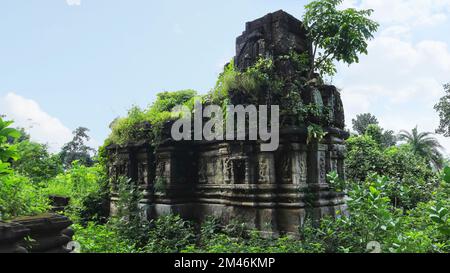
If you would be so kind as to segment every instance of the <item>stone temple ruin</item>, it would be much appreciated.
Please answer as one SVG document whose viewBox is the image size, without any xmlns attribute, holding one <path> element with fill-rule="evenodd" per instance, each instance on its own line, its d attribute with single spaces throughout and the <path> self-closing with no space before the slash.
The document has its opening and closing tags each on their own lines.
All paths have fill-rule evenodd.
<svg viewBox="0 0 450 273">
<path fill-rule="evenodd" d="M 272 234 L 297 231 L 307 215 L 317 218 L 327 215 L 334 215 L 338 210 L 345 213 L 345 195 L 332 190 L 327 182 L 326 174 L 333 171 L 337 172 L 341 178 L 345 177 L 344 163 L 345 151 L 344 140 L 349 136 L 344 130 L 344 113 L 340 94 L 334 86 L 320 84 L 320 80 L 315 85 L 295 91 L 300 95 L 304 105 L 312 104 L 329 109 L 326 113 L 326 124 L 316 117 L 309 117 L 301 124 L 289 123 L 289 115 L 280 130 L 280 146 L 275 152 L 261 152 L 259 141 L 173 141 L 170 137 L 170 123 L 167 127 L 164 141 L 156 148 L 144 140 L 124 146 L 111 145 L 107 148 L 110 160 L 109 169 L 112 180 L 120 176 L 126 176 L 137 183 L 143 192 L 144 198 L 141 202 L 149 218 L 171 213 L 179 214 L 184 218 L 200 221 L 209 216 L 219 217 L 226 223 L 233 219 L 244 222 L 250 227 Z M 281 10 L 246 24 L 246 30 L 237 39 L 234 65 L 240 72 L 256 63 L 261 56 L 274 58 L 294 52 L 311 56 L 311 44 L 307 39 L 306 32 L 299 20 Z M 290 60 L 277 63 L 277 70 L 288 87 L 290 82 L 304 82 L 308 79 L 294 74 Z M 319 141 L 307 142 L 308 134 L 307 123 L 312 122 L 327 125 L 323 127 L 327 135 Z M 262 92 L 256 95 L 260 103 L 274 104 L 284 97 Z M 236 94 L 230 94 L 232 103 L 245 103 L 245 99 Z M 164 181 L 165 186 L 163 191 L 155 190 L 155 184 L 159 181 Z M 117 196 L 113 194 L 111 201 L 112 212 Z"/>
</svg>

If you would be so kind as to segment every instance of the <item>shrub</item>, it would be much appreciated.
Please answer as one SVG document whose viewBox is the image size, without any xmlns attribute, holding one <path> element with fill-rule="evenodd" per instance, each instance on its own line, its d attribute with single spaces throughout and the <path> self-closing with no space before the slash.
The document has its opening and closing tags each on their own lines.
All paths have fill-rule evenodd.
<svg viewBox="0 0 450 273">
<path fill-rule="evenodd" d="M 41 189 L 32 183 L 29 178 L 15 174 L 8 175 L 0 176 L 0 220 L 6 220 L 20 216 L 28 216 L 47 211 L 49 208 L 49 199 L 42 193 Z"/>
<path fill-rule="evenodd" d="M 17 152 L 19 157 L 18 160 L 14 161 L 12 165 L 13 169 L 19 173 L 30 178 L 34 183 L 46 182 L 57 175 L 63 171 L 63 167 L 59 157 L 56 155 L 51 155 L 48 151 L 46 145 L 40 144 L 26 140 L 16 144 L 17 148 Z"/>
<path fill-rule="evenodd" d="M 141 207 L 139 203 L 142 198 L 142 193 L 134 182 L 124 177 L 120 177 L 117 182 L 117 189 L 118 199 L 116 204 L 117 208 L 116 214 L 111 218 L 109 222 L 115 230 L 119 236 L 125 240 L 131 241 L 139 247 L 145 245 L 148 239 L 148 235 L 149 223 L 145 218 Z"/>
<path fill-rule="evenodd" d="M 195 238 L 193 226 L 190 222 L 183 220 L 179 215 L 169 215 L 165 216 L 162 216 L 151 222 L 151 227 L 149 231 L 149 237 L 147 245 L 145 247 L 145 252 L 156 253 L 175 253 L 179 252 L 195 242 Z"/>
<path fill-rule="evenodd" d="M 122 145 L 144 139 L 148 139 L 156 145 L 159 140 L 161 127 L 166 122 L 174 118 L 171 112 L 174 106 L 186 104 L 189 106 L 193 104 L 193 99 L 197 97 L 197 92 L 193 90 L 180 90 L 182 91 L 170 92 L 165 92 L 157 94 L 157 99 L 151 106 L 146 109 L 142 109 L 137 106 L 133 106 L 128 112 L 126 117 L 116 119 L 111 125 L 112 131 L 107 141 L 108 142 Z"/>
<path fill-rule="evenodd" d="M 73 240 L 80 244 L 82 253 L 134 253 L 138 251 L 136 247 L 133 242 L 125 240 L 121 237 L 115 231 L 111 226 L 107 225 L 99 225 L 95 223 L 89 222 L 85 227 L 77 224 L 73 226 L 75 233 Z"/>
<path fill-rule="evenodd" d="M 87 167 L 75 161 L 70 169 L 64 173 L 58 175 L 47 183 L 40 184 L 44 187 L 42 191 L 47 195 L 56 195 L 70 198 L 70 203 L 66 212 L 74 222 L 85 223 L 89 221 L 98 220 L 101 222 L 107 213 L 104 202 L 108 200 L 108 191 L 106 188 L 106 176 L 103 167 L 98 164 L 92 167 Z"/>
<path fill-rule="evenodd" d="M 358 181 L 364 181 L 369 173 L 374 172 L 379 173 L 383 173 L 384 168 L 386 159 L 379 146 L 371 137 L 366 135 L 360 136 L 353 136 L 347 140 L 347 147 L 348 151 L 347 156 L 345 163 L 346 163 L 347 176 L 349 180 Z"/>
</svg>

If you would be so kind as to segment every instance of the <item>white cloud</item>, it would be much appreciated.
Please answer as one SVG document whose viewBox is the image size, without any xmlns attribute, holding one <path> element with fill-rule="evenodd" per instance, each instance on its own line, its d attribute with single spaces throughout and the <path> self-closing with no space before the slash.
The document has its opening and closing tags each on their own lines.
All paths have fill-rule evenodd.
<svg viewBox="0 0 450 273">
<path fill-rule="evenodd" d="M 72 6 L 80 6 L 81 4 L 81 0 L 66 0 L 67 5 Z"/>
<path fill-rule="evenodd" d="M 345 0 L 342 5 L 342 8 L 355 7 L 374 10 L 373 18 L 384 25 L 387 24 L 404 24 L 417 27 L 420 26 L 433 26 L 445 22 L 448 18 L 448 14 L 450 10 L 450 0 L 360 0 L 362 1 L 354 0 Z"/>
<path fill-rule="evenodd" d="M 28 99 L 11 92 L 0 98 L 0 104 L 1 114 L 5 114 L 8 119 L 14 120 L 14 127 L 23 127 L 30 133 L 32 140 L 42 143 L 48 143 L 50 152 L 56 152 L 66 143 L 72 139 L 72 134 L 70 129 L 63 125 L 61 121 L 45 112 L 39 105 L 38 103 L 30 99 Z"/>
<path fill-rule="evenodd" d="M 341 64 L 338 68 L 339 72 L 335 82 L 343 90 L 342 94 L 346 110 L 347 126 L 351 126 L 351 119 L 360 113 L 370 112 L 376 115 L 383 127 L 397 131 L 404 129 L 410 130 L 418 125 L 420 130 L 434 132 L 438 125 L 439 120 L 433 106 L 444 93 L 442 84 L 450 81 L 450 56 L 449 45 L 445 42 L 428 39 L 417 39 L 416 33 L 416 27 L 420 26 L 431 31 L 436 23 L 445 21 L 450 13 L 450 0 L 418 0 L 414 1 L 398 0 L 393 1 L 387 0 L 348 0 L 344 2 L 345 7 L 371 8 L 375 10 L 374 17 L 382 24 L 382 29 L 375 39 L 369 43 L 369 56 L 362 56 L 359 64 L 355 64 L 350 67 Z M 450 153 L 450 138 L 438 137 L 448 153 Z"/>
</svg>

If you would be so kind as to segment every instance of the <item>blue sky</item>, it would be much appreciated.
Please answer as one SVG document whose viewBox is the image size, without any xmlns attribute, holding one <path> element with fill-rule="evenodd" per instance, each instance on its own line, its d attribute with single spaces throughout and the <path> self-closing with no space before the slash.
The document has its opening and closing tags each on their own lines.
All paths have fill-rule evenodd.
<svg viewBox="0 0 450 273">
<path fill-rule="evenodd" d="M 144 106 L 152 102 L 157 92 L 193 88 L 204 94 L 212 87 L 221 68 L 234 54 L 235 39 L 244 29 L 246 22 L 281 8 L 299 18 L 303 13 L 303 5 L 308 1 L 280 0 L 235 0 L 227 1 L 193 0 L 189 1 L 175 0 L 154 1 L 134 0 L 2 0 L 0 6 L 0 113 L 16 120 L 18 125 L 28 128 L 35 140 L 49 143 L 55 150 L 70 138 L 70 131 L 79 126 L 89 127 L 93 139 L 92 145 L 101 144 L 109 132 L 108 125 L 116 116 L 123 115 L 132 104 Z M 376 114 L 384 127 L 395 130 L 410 129 L 416 125 L 422 130 L 434 130 L 438 120 L 432 106 L 443 93 L 441 84 L 450 81 L 450 53 L 449 49 L 450 15 L 450 0 L 364 0 L 360 1 L 346 0 L 343 7 L 375 8 L 375 17 L 383 26 L 369 47 L 369 56 L 362 58 L 361 63 L 352 67 L 340 66 L 339 75 L 332 80 L 342 90 L 349 124 L 356 113 L 369 111 Z M 450 152 L 449 139 L 440 139 Z"/>
</svg>

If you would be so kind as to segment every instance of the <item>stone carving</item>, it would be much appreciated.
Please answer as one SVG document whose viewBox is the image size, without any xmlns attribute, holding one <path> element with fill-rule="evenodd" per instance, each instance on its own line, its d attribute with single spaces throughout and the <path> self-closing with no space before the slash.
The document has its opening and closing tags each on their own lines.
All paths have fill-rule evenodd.
<svg viewBox="0 0 450 273">
<path fill-rule="evenodd" d="M 285 156 L 282 157 L 281 172 L 282 178 L 283 183 L 288 184 L 292 183 L 292 162 L 291 157 L 289 153 L 286 153 Z"/>
<path fill-rule="evenodd" d="M 227 184 L 229 184 L 232 178 L 232 163 L 230 158 L 229 157 L 225 157 L 223 160 L 223 172 L 224 182 Z"/>
<path fill-rule="evenodd" d="M 167 173 L 166 168 L 167 162 L 163 161 L 160 161 L 158 164 L 157 172 L 159 177 L 163 177 L 167 176 Z"/>
<path fill-rule="evenodd" d="M 170 186 L 164 195 L 149 192 L 141 203 L 148 208 L 147 215 L 152 217 L 175 212 L 186 218 L 202 221 L 208 215 L 220 216 L 225 222 L 238 218 L 244 221 L 251 227 L 260 229 L 269 233 L 288 232 L 296 232 L 307 214 L 322 216 L 334 211 L 345 209 L 345 197 L 343 193 L 337 193 L 324 186 L 327 172 L 335 169 L 341 177 L 345 177 L 344 168 L 345 150 L 342 142 L 349 135 L 343 130 L 345 124 L 343 107 L 339 91 L 333 86 L 317 86 L 294 91 L 301 99 L 303 104 L 313 104 L 327 114 L 327 126 L 312 117 L 307 117 L 303 124 L 284 122 L 280 132 L 280 147 L 277 151 L 261 153 L 259 147 L 260 143 L 256 141 L 228 141 L 176 142 L 170 139 L 170 123 L 165 124 L 164 129 L 163 141 L 155 150 L 149 149 L 147 143 L 131 143 L 126 147 L 107 147 L 111 158 L 109 175 L 113 178 L 123 174 L 142 183 L 149 179 L 164 178 Z M 242 35 L 237 38 L 235 62 L 236 68 L 242 71 L 254 64 L 262 56 L 284 56 L 293 50 L 297 53 L 311 54 L 311 45 L 306 38 L 306 33 L 301 22 L 282 10 L 248 23 Z M 297 75 L 289 65 L 281 61 L 275 65 L 278 74 L 288 87 L 294 81 L 303 81 L 303 75 Z M 307 143 L 307 122 L 321 124 L 327 133 L 327 137 L 319 143 Z M 251 94 L 267 104 L 274 103 L 281 98 L 272 98 L 264 89 L 259 94 Z M 112 196 L 111 209 L 117 198 Z M 314 195 L 314 200 L 306 199 Z"/>
<path fill-rule="evenodd" d="M 262 183 L 266 183 L 270 181 L 269 172 L 269 163 L 268 163 L 266 158 L 262 157 L 261 156 L 259 163 L 259 182 Z"/>
<path fill-rule="evenodd" d="M 67 249 L 66 246 L 72 239 L 74 233 L 69 227 L 72 223 L 67 217 L 55 214 L 47 214 L 38 216 L 18 218 L 9 223 L 0 222 L 0 253 L 67 253 L 72 251 L 71 249 Z M 30 244 L 26 239 L 26 237 L 31 238 L 35 241 Z"/>
<path fill-rule="evenodd" d="M 235 63 L 238 69 L 243 70 L 252 65 L 257 61 L 260 56 L 278 56 L 288 54 L 290 50 L 294 50 L 298 52 L 306 52 L 311 50 L 311 46 L 307 41 L 306 33 L 301 22 L 294 17 L 282 11 L 278 11 L 246 24 L 246 29 L 241 36 L 238 37 L 236 43 L 236 52 Z"/>
<path fill-rule="evenodd" d="M 319 155 L 319 183 L 326 183 L 326 159 L 325 152 L 320 152 Z"/>
</svg>

